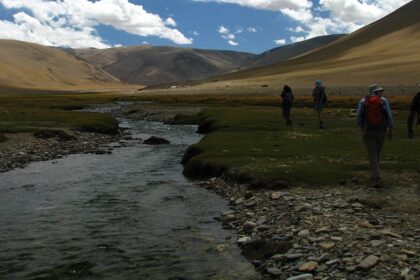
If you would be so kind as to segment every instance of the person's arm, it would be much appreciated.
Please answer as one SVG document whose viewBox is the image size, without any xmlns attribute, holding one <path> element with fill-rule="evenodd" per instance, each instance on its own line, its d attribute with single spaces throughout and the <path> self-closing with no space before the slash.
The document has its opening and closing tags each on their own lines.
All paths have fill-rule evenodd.
<svg viewBox="0 0 420 280">
<path fill-rule="evenodd" d="M 407 122 L 408 132 L 408 138 L 412 138 L 414 137 L 413 126 L 415 116 L 416 112 L 412 110 L 411 110 L 408 116 Z"/>
<path fill-rule="evenodd" d="M 357 123 L 358 125 L 361 129 L 363 132 L 364 126 L 364 103 L 365 99 L 364 98 L 360 100 L 357 111 Z"/>
<path fill-rule="evenodd" d="M 388 131 L 388 139 L 391 140 L 393 136 L 392 132 L 393 128 L 393 119 L 392 114 L 388 100 L 386 98 L 382 98 L 385 110 L 386 116 L 387 125 Z"/>
</svg>

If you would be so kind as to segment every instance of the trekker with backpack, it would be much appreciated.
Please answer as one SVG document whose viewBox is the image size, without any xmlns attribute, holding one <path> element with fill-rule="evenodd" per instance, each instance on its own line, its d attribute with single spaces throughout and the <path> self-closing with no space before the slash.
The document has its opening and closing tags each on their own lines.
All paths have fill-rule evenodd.
<svg viewBox="0 0 420 280">
<path fill-rule="evenodd" d="M 324 126 L 322 116 L 322 112 L 325 106 L 327 106 L 327 101 L 328 103 L 326 89 L 323 85 L 322 87 L 322 82 L 318 79 L 315 84 L 315 86 L 312 92 L 312 96 L 314 97 L 314 109 L 317 113 L 319 124 L 319 128 L 323 130 Z"/>
<path fill-rule="evenodd" d="M 363 141 L 368 153 L 368 157 L 371 169 L 371 177 L 374 187 L 383 187 L 383 182 L 380 173 L 379 164 L 381 151 L 386 137 L 387 136 L 390 141 L 392 138 L 392 134 L 393 120 L 391 111 L 388 100 L 382 96 L 384 89 L 377 84 L 369 86 L 369 94 L 360 100 L 358 107 L 357 117 L 357 121 L 363 133 Z"/>
<path fill-rule="evenodd" d="M 420 92 L 418 92 L 413 99 L 410 106 L 410 111 L 407 122 L 408 128 L 408 138 L 412 138 L 414 137 L 413 126 L 415 116 L 417 113 L 417 124 L 420 124 Z M 419 86 L 420 88 L 420 83 Z"/>
<path fill-rule="evenodd" d="M 283 115 L 283 116 L 286 120 L 286 124 L 287 126 L 291 126 L 292 124 L 291 117 L 290 119 L 291 112 L 291 108 L 293 103 L 294 97 L 292 90 L 288 85 L 285 85 L 281 94 L 281 97 L 283 101 L 282 105 Z"/>
</svg>

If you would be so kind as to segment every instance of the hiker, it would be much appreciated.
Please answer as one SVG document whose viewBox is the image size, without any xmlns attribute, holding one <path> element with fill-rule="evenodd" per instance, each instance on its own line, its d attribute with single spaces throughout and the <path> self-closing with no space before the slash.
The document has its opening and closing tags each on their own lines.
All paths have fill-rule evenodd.
<svg viewBox="0 0 420 280">
<path fill-rule="evenodd" d="M 281 94 L 281 97 L 283 101 L 282 105 L 283 115 L 283 116 L 286 120 L 286 125 L 291 127 L 292 123 L 290 116 L 291 114 L 291 109 L 294 98 L 294 96 L 292 92 L 292 89 L 287 85 L 285 85 Z"/>
<path fill-rule="evenodd" d="M 313 90 L 312 95 L 314 98 L 314 109 L 317 113 L 319 124 L 319 128 L 323 130 L 324 126 L 322 116 L 322 112 L 325 106 L 327 106 L 327 95 L 326 90 L 324 86 L 322 86 L 322 82 L 318 79 L 315 84 L 315 86 Z"/>
<path fill-rule="evenodd" d="M 420 124 L 420 92 L 418 92 L 414 97 L 412 101 L 410 106 L 410 110 L 407 122 L 408 128 L 408 138 L 412 138 L 414 137 L 413 126 L 415 116 L 417 113 L 417 124 Z M 420 83 L 418 86 L 420 87 Z"/>
<path fill-rule="evenodd" d="M 374 187 L 378 188 L 383 186 L 383 182 L 380 174 L 379 163 L 381 151 L 386 137 L 387 136 L 390 141 L 392 138 L 392 133 L 393 119 L 388 100 L 382 96 L 384 89 L 375 83 L 369 87 L 369 94 L 360 100 L 357 113 L 357 121 L 363 133 L 363 141 L 368 153 L 368 157 L 371 169 L 371 177 Z"/>
</svg>

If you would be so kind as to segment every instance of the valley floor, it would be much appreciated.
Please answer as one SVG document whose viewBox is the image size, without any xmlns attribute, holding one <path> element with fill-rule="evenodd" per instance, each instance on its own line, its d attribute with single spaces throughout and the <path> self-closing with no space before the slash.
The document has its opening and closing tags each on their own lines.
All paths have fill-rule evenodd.
<svg viewBox="0 0 420 280">
<path fill-rule="evenodd" d="M 240 159 L 247 163 L 265 166 L 269 170 L 255 169 L 256 178 L 284 179 L 285 174 L 291 174 L 291 186 L 281 189 L 272 188 L 262 180 L 240 184 L 227 174 L 199 183 L 204 187 L 214 191 L 229 200 L 232 210 L 220 216 L 223 226 L 236 232 L 239 236 L 238 243 L 244 254 L 262 274 L 264 279 L 418 279 L 420 275 L 420 214 L 418 202 L 420 197 L 419 173 L 416 158 L 418 154 L 407 155 L 394 146 L 387 155 L 386 178 L 391 183 L 388 188 L 380 190 L 370 188 L 365 179 L 367 175 L 360 171 L 360 167 L 368 163 L 364 160 L 360 162 L 346 161 L 352 169 L 334 169 L 336 173 L 330 177 L 314 163 L 304 161 L 286 171 L 283 165 L 276 164 L 284 159 L 281 153 L 277 155 L 270 150 L 267 154 L 262 151 L 266 144 L 265 132 L 276 130 L 280 138 L 276 139 L 281 145 L 283 130 L 278 108 L 237 108 L 231 111 L 218 108 L 201 115 L 201 119 L 221 117 L 218 129 L 221 134 L 213 132 L 206 136 L 204 153 L 202 160 L 213 158 L 240 166 L 243 162 L 230 160 L 235 148 L 242 149 L 250 143 L 256 147 L 249 149 L 250 157 Z M 118 140 L 122 146 L 125 141 L 118 135 L 111 136 L 102 134 L 67 131 L 77 139 L 63 141 L 58 138 L 41 139 L 32 137 L 32 133 L 6 134 L 10 141 L 0 143 L 1 156 L 0 161 L 1 171 L 24 166 L 30 161 L 57 158 L 66 154 L 90 152 L 107 153 L 113 148 L 100 148 L 103 144 Z M 159 106 L 142 104 L 125 106 L 122 113 L 127 117 L 157 121 L 192 122 L 187 115 L 194 115 L 200 110 L 196 107 Z M 307 146 L 310 141 L 318 141 L 317 147 L 323 152 L 319 139 L 324 139 L 320 132 L 308 133 L 314 127 L 297 125 L 304 120 L 298 120 L 296 129 L 283 134 L 294 139 L 296 146 L 301 141 Z M 324 135 L 336 141 L 333 134 L 349 134 L 354 132 L 335 127 L 340 116 L 344 116 L 345 123 L 354 125 L 354 119 L 348 116 L 348 110 L 330 113 L 330 126 Z M 315 184 L 310 184 L 311 170 L 304 164 L 308 164 L 325 177 Z M 342 163 L 329 160 L 328 155 L 324 155 L 322 159 L 327 168 Z M 408 165 L 398 165 L 399 159 L 408 159 Z M 277 117 L 266 123 L 265 118 L 273 113 Z M 346 170 L 355 173 L 350 176 L 342 177 Z M 265 123 L 270 127 L 261 129 L 255 128 Z M 185 115 L 176 121 L 175 115 Z M 244 142 L 237 141 L 238 134 Z M 221 143 L 217 137 L 225 137 Z M 229 126 L 234 129 L 229 133 Z M 398 141 L 405 141 L 402 136 Z M 331 157 L 338 157 L 332 152 Z M 308 173 L 299 174 L 304 170 Z M 260 138 L 262 142 L 254 141 Z M 213 143 L 213 136 L 217 141 Z M 254 138 L 253 133 L 259 136 Z"/>
</svg>

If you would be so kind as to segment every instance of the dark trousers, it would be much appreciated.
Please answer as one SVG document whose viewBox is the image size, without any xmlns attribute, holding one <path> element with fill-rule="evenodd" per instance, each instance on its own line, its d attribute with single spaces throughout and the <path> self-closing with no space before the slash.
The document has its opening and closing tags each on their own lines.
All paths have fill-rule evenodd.
<svg viewBox="0 0 420 280">
<path fill-rule="evenodd" d="M 379 129 L 366 129 L 363 134 L 363 141 L 368 153 L 368 159 L 370 164 L 372 177 L 375 178 L 381 178 L 379 165 L 381 152 L 385 141 L 386 135 L 386 128 L 381 128 Z"/>
<path fill-rule="evenodd" d="M 290 122 L 291 110 L 291 106 L 287 106 L 283 105 L 282 107 L 283 111 L 283 116 L 286 120 L 288 125 Z"/>
</svg>

